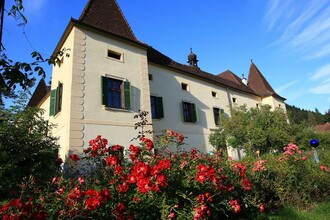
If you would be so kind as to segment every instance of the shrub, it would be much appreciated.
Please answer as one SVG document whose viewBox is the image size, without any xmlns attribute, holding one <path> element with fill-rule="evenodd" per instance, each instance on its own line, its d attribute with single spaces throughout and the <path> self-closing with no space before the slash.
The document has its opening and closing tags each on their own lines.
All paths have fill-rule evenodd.
<svg viewBox="0 0 330 220">
<path fill-rule="evenodd" d="M 6 198 L 18 195 L 12 195 L 12 193 L 16 192 L 21 184 L 25 185 L 29 181 L 33 181 L 40 182 L 47 181 L 55 175 L 57 170 L 55 163 L 57 156 L 57 148 L 56 139 L 46 134 L 50 126 L 42 117 L 42 112 L 40 109 L 30 108 L 22 108 L 20 104 L 8 109 L 4 109 L 0 108 L 0 162 L 1 166 L 0 171 L 0 198 Z"/>
<path fill-rule="evenodd" d="M 326 164 L 330 163 L 323 154 L 319 156 L 323 165 L 313 162 L 309 153 L 304 153 L 295 145 L 291 144 L 286 147 L 284 153 L 278 156 L 271 156 L 255 160 L 248 159 L 241 161 L 235 161 L 222 157 L 217 152 L 213 155 L 202 154 L 195 149 L 184 151 L 184 137 L 176 132 L 169 130 L 163 132 L 155 142 L 143 136 L 140 137 L 141 144 L 137 146 L 131 144 L 125 153 L 123 146 L 118 145 L 108 146 L 108 141 L 100 136 L 90 141 L 90 147 L 84 151 L 85 156 L 80 158 L 76 155 L 69 155 L 70 166 L 74 169 L 74 165 L 79 161 L 85 161 L 88 172 L 83 176 L 72 178 L 55 177 L 45 187 L 31 186 L 29 191 L 25 191 L 19 199 L 12 200 L 0 208 L 0 214 L 4 218 L 72 219 L 77 218 L 110 219 L 237 219 L 257 219 L 260 213 L 267 212 L 283 204 L 304 205 L 313 200 L 312 194 L 322 200 L 330 195 L 328 180 L 330 176 L 330 169 Z M 180 146 L 176 151 L 168 151 L 167 146 Z"/>
</svg>

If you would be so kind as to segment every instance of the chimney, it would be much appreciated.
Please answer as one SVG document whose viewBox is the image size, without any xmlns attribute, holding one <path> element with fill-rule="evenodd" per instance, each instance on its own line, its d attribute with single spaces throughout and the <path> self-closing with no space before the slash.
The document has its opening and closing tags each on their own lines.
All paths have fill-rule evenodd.
<svg viewBox="0 0 330 220">
<path fill-rule="evenodd" d="M 242 76 L 242 80 L 243 84 L 247 85 L 247 80 L 244 75 L 243 73 Z"/>
</svg>

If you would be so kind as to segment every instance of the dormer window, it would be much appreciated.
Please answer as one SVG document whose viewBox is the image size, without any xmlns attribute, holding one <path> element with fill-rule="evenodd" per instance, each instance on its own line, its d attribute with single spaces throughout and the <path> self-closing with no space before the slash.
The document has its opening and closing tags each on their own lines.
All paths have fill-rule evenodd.
<svg viewBox="0 0 330 220">
<path fill-rule="evenodd" d="M 110 59 L 111 58 L 118 60 L 121 60 L 122 58 L 122 54 L 111 50 L 108 50 L 107 55 Z"/>
</svg>

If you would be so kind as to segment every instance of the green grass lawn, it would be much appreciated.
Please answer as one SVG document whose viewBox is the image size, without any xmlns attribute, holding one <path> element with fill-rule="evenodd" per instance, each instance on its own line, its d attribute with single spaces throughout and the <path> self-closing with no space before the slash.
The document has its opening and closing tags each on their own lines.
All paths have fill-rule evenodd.
<svg viewBox="0 0 330 220">
<path fill-rule="evenodd" d="M 267 219 L 266 217 L 265 219 L 272 220 L 330 220 L 330 197 L 328 200 L 323 203 L 320 204 L 313 209 L 309 211 L 310 210 L 300 210 L 288 207 L 281 210 L 276 214 L 274 215 L 269 215 Z"/>
</svg>

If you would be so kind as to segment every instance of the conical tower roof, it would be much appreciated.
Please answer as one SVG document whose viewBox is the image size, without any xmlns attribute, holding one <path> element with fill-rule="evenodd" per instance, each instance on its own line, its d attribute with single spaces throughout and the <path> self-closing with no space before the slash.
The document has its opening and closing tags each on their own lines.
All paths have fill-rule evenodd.
<svg viewBox="0 0 330 220">
<path fill-rule="evenodd" d="M 120 8 L 116 1 L 117 0 L 89 0 L 79 19 L 80 22 L 91 26 L 101 30 L 135 41 L 138 41 L 127 21 Z"/>
<path fill-rule="evenodd" d="M 248 81 L 248 86 L 252 89 L 259 95 L 262 97 L 272 96 L 276 96 L 284 100 L 286 99 L 282 97 L 277 94 L 268 82 L 260 71 L 255 64 L 251 61 L 249 72 Z"/>
</svg>

